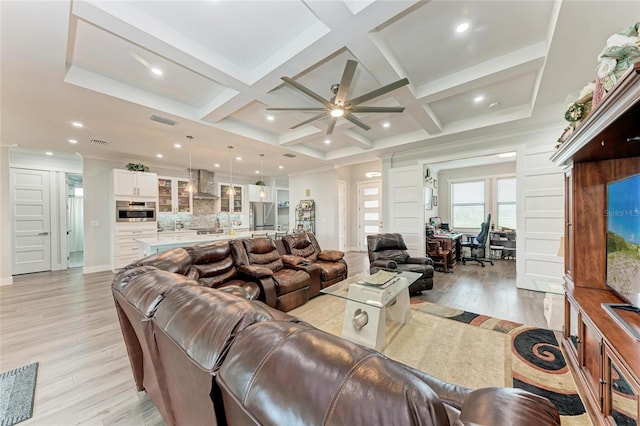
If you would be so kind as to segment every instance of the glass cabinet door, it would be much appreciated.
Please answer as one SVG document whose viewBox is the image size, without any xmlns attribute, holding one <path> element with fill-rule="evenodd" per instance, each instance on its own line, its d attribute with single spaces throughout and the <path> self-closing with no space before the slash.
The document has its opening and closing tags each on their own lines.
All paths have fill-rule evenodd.
<svg viewBox="0 0 640 426">
<path fill-rule="evenodd" d="M 242 206 L 243 196 L 242 187 L 240 186 L 236 186 L 234 185 L 235 194 L 233 197 L 233 212 L 236 213 L 241 213 L 242 211 Z"/>
<path fill-rule="evenodd" d="M 612 423 L 619 426 L 638 426 L 640 405 L 640 391 L 631 377 L 619 362 L 608 346 L 605 349 L 606 362 L 605 367 L 605 414 Z"/>
<path fill-rule="evenodd" d="M 223 212 L 230 212 L 230 197 L 227 193 L 229 188 L 229 184 L 220 184 L 220 211 Z"/>
<path fill-rule="evenodd" d="M 172 203 L 172 182 L 170 179 L 158 178 L 158 213 L 172 213 L 173 206 Z"/>
<path fill-rule="evenodd" d="M 191 213 L 191 195 L 187 190 L 186 192 L 186 187 L 189 181 L 187 180 L 177 180 L 177 194 L 176 199 L 177 203 L 176 208 L 178 213 Z"/>
</svg>

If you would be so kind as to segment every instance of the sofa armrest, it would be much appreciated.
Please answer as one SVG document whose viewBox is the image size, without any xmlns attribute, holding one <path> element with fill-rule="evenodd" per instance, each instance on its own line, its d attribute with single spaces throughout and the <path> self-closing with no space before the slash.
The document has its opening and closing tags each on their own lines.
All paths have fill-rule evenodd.
<svg viewBox="0 0 640 426">
<path fill-rule="evenodd" d="M 248 276 L 253 279 L 259 279 L 273 276 L 273 271 L 267 267 L 252 265 L 243 265 L 238 267 L 238 271 L 243 274 Z"/>
<path fill-rule="evenodd" d="M 331 262 L 335 262 L 338 261 L 344 257 L 344 252 L 337 250 L 323 250 L 318 253 L 318 259 Z"/>
<path fill-rule="evenodd" d="M 446 382 L 440 379 L 418 370 L 413 370 L 438 396 L 444 403 L 453 407 L 459 410 L 461 409 L 467 397 L 473 390 L 462 386 Z"/>
<path fill-rule="evenodd" d="M 304 257 L 288 254 L 290 255 L 282 255 L 281 258 L 286 267 L 292 266 L 294 267 L 303 264 L 308 264 L 308 262 Z"/>
<path fill-rule="evenodd" d="M 199 280 L 199 275 L 198 271 L 196 267 L 192 265 L 189 269 L 185 276 L 190 279 L 197 281 Z"/>
<path fill-rule="evenodd" d="M 379 259 L 370 263 L 370 268 L 375 268 L 373 267 L 392 269 L 397 269 L 397 264 L 396 262 L 392 260 L 387 260 Z"/>
<path fill-rule="evenodd" d="M 520 389 L 512 388 L 483 388 L 471 391 L 465 400 L 461 410 L 459 420 L 464 424 L 498 425 L 525 426 L 533 425 L 540 426 L 552 426 L 560 425 L 560 418 L 557 408 L 548 399 Z"/>
<path fill-rule="evenodd" d="M 433 265 L 433 262 L 431 258 L 427 257 L 409 257 L 406 262 L 406 263 L 413 264 L 418 264 Z"/>
</svg>

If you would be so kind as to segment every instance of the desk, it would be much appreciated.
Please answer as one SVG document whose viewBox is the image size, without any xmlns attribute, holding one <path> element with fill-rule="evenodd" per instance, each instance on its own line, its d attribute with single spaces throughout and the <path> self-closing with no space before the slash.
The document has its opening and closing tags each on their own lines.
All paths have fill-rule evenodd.
<svg viewBox="0 0 640 426">
<path fill-rule="evenodd" d="M 448 264 L 449 268 L 453 268 L 457 261 L 462 261 L 462 248 L 461 243 L 464 233 L 449 233 L 443 234 L 439 233 L 435 233 L 431 238 L 441 241 L 444 250 L 449 250 L 449 255 Z"/>
</svg>

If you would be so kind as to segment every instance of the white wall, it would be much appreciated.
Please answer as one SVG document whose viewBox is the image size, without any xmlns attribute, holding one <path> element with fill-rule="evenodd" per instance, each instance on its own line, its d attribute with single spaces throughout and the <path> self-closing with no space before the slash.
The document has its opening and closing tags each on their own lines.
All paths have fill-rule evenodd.
<svg viewBox="0 0 640 426">
<path fill-rule="evenodd" d="M 322 249 L 334 249 L 338 247 L 338 194 L 337 189 L 338 175 L 337 170 L 331 169 L 307 174 L 289 175 L 290 215 L 290 226 L 293 230 L 295 226 L 296 216 L 295 207 L 300 200 L 311 199 L 315 200 L 315 214 L 316 220 L 315 227 L 316 231 L 315 234 Z"/>
<path fill-rule="evenodd" d="M 12 284 L 13 280 L 11 273 L 12 255 L 12 235 L 11 228 L 12 226 L 10 197 L 9 148 L 5 146 L 0 146 L 0 285 Z"/>
</svg>

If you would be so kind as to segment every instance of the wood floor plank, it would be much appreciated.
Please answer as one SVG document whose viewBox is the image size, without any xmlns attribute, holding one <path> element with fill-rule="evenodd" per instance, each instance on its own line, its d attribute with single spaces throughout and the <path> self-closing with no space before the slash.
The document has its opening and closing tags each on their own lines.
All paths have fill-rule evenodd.
<svg viewBox="0 0 640 426">
<path fill-rule="evenodd" d="M 105 272 L 82 275 L 80 267 L 64 271 L 48 272 L 16 276 L 12 285 L 0 287 L 0 371 L 6 371 L 33 362 L 40 362 L 36 389 L 33 418 L 21 424 L 44 425 L 163 425 L 162 418 L 147 395 L 136 391 L 124 344 L 117 319 L 110 287 L 113 273 Z M 454 274 L 436 273 L 433 290 L 424 292 L 422 298 L 431 302 L 537 326 L 544 327 L 543 302 L 544 294 L 515 288 L 515 261 L 497 261 L 495 266 L 457 265 Z M 348 252 L 345 257 L 349 267 L 349 276 L 367 270 L 369 264 L 366 252 Z"/>
</svg>

